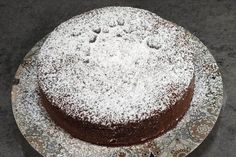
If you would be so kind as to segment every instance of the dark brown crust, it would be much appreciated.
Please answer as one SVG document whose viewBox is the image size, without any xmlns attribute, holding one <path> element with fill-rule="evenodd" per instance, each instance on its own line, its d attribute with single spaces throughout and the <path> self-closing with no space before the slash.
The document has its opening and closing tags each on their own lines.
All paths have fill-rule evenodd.
<svg viewBox="0 0 236 157">
<path fill-rule="evenodd" d="M 158 137 L 163 134 L 175 127 L 182 118 L 189 108 L 192 98 L 194 90 L 194 78 L 193 78 L 186 92 L 183 96 L 181 100 L 180 100 L 174 105 L 169 105 L 172 107 L 160 112 L 159 112 L 153 116 L 141 121 L 137 122 L 129 123 L 125 125 L 123 124 L 117 125 L 112 127 L 96 124 L 75 119 L 67 115 L 61 110 L 57 107 L 51 104 L 41 89 L 40 92 L 41 101 L 43 105 L 47 111 L 49 115 L 54 122 L 74 137 L 94 144 L 113 147 L 116 146 L 126 146 L 144 143 L 149 140 Z"/>
</svg>

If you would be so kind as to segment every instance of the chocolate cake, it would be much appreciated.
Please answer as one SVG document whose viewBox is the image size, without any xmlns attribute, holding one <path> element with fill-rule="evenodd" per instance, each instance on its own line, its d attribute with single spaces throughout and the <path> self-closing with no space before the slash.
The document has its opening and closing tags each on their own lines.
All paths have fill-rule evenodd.
<svg viewBox="0 0 236 157">
<path fill-rule="evenodd" d="M 74 137 L 95 144 L 109 146 L 124 146 L 142 143 L 157 137 L 175 127 L 187 111 L 190 105 L 194 90 L 194 75 L 193 52 L 189 43 L 190 38 L 190 34 L 181 27 L 163 19 L 153 13 L 141 9 L 126 7 L 105 7 L 107 8 L 96 9 L 74 17 L 58 26 L 48 37 L 40 50 L 38 57 L 38 82 L 41 100 L 43 105 L 51 118 L 57 124 Z"/>
</svg>

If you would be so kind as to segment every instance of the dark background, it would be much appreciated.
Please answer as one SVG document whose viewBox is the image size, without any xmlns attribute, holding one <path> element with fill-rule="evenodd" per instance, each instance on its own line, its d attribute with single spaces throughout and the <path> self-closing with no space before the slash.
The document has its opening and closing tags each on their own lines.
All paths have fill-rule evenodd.
<svg viewBox="0 0 236 157">
<path fill-rule="evenodd" d="M 40 156 L 27 142 L 22 136 L 16 125 L 15 121 L 12 114 L 10 96 L 12 81 L 17 68 L 25 54 L 32 48 L 34 44 L 50 32 L 58 25 L 64 21 L 76 15 L 95 8 L 112 5 L 129 6 L 146 9 L 151 11 L 166 19 L 176 23 L 184 27 L 194 34 L 209 48 L 216 60 L 222 73 L 227 100 L 222 110 L 216 125 L 213 130 L 207 138 L 194 152 L 189 155 L 191 157 L 236 157 L 236 77 L 236 0 L 230 0 L 162 0 L 122 0 L 118 1 L 108 0 L 83 0 L 85 1 L 74 0 L 0 0 L 0 157 L 38 157 Z"/>
</svg>

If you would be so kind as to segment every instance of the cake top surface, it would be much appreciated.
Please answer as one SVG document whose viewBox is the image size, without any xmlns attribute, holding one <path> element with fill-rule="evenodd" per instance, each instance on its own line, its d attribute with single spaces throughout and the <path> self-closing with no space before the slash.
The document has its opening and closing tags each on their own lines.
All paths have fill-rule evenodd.
<svg viewBox="0 0 236 157">
<path fill-rule="evenodd" d="M 189 45 L 190 34 L 181 27 L 169 22 L 150 12 L 145 10 L 127 7 L 105 7 L 107 8 L 96 9 L 74 17 L 58 26 L 49 36 L 41 48 L 38 57 L 38 77 L 39 85 L 50 101 L 70 116 L 94 123 L 98 123 L 106 125 L 125 123 L 142 120 L 159 112 L 164 110 L 181 98 L 183 94 L 187 89 L 194 74 L 193 55 L 190 43 Z"/>
</svg>

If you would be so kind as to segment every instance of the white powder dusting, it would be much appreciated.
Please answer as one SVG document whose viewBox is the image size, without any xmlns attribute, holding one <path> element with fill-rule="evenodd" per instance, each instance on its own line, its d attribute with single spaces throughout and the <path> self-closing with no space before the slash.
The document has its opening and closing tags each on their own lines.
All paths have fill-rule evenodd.
<svg viewBox="0 0 236 157">
<path fill-rule="evenodd" d="M 186 90 L 194 74 L 193 55 L 193 50 L 190 43 L 190 34 L 186 32 L 183 28 L 167 21 L 150 12 L 140 9 L 125 7 L 106 7 L 108 8 L 97 9 L 75 17 L 63 23 L 54 30 L 49 36 L 41 48 L 38 57 L 38 80 L 40 86 L 53 104 L 58 106 L 69 115 L 75 118 L 79 118 L 94 123 L 98 123 L 106 125 L 125 123 L 133 121 L 138 121 L 150 116 L 156 111 L 162 111 L 179 99 Z M 173 93 L 179 97 L 173 98 Z"/>
</svg>

